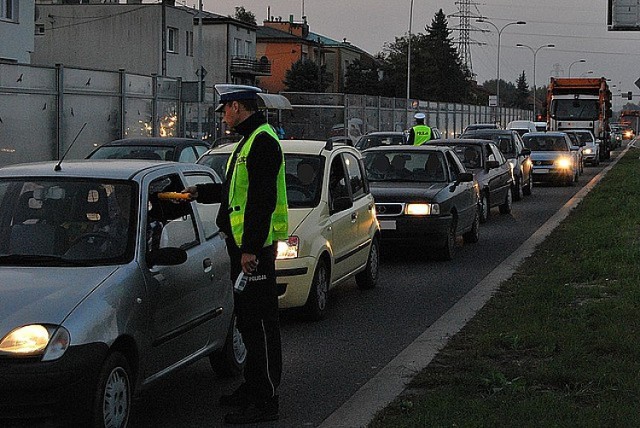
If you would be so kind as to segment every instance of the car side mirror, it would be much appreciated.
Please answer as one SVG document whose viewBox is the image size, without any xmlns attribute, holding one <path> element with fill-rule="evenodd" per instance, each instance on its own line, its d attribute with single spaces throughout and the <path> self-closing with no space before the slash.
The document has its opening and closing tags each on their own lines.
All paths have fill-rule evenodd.
<svg viewBox="0 0 640 428">
<path fill-rule="evenodd" d="M 496 168 L 500 166 L 499 162 L 495 160 L 489 160 L 491 161 L 487 161 L 486 164 L 487 169 L 491 169 Z"/>
<path fill-rule="evenodd" d="M 353 203 L 350 198 L 351 197 L 345 196 L 341 197 L 338 197 L 333 200 L 332 208 L 331 210 L 331 214 L 349 209 L 353 206 Z"/>
<path fill-rule="evenodd" d="M 464 173 L 459 173 L 457 177 L 457 181 L 458 183 L 467 182 L 472 182 L 474 179 L 474 177 L 472 173 L 466 172 L 462 172 Z"/>
<path fill-rule="evenodd" d="M 187 259 L 187 254 L 185 250 L 175 247 L 168 247 L 156 249 L 147 253 L 146 258 L 148 267 L 152 267 L 158 265 L 164 265 L 169 266 L 183 264 Z"/>
<path fill-rule="evenodd" d="M 570 150 L 573 151 L 577 151 L 579 150 L 579 146 L 571 146 Z"/>
<path fill-rule="evenodd" d="M 528 148 L 523 148 L 520 154 L 522 156 L 530 156 L 531 154 L 531 150 Z"/>
</svg>

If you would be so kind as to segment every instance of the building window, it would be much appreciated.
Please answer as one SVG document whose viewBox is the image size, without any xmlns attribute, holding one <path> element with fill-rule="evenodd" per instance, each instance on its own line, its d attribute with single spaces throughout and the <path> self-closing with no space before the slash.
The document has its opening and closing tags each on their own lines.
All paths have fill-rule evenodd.
<svg viewBox="0 0 640 428">
<path fill-rule="evenodd" d="M 194 33 L 191 31 L 186 31 L 186 55 L 192 57 L 194 56 Z"/>
<path fill-rule="evenodd" d="M 245 41 L 245 55 L 248 56 L 255 56 L 251 54 L 252 50 L 252 42 L 250 41 Z"/>
<path fill-rule="evenodd" d="M 235 38 L 234 39 L 234 53 L 232 53 L 236 56 L 241 56 L 243 55 L 242 48 L 242 43 L 241 39 Z"/>
<path fill-rule="evenodd" d="M 12 21 L 17 22 L 18 16 L 18 0 L 0 0 L 0 19 Z"/>
<path fill-rule="evenodd" d="M 167 30 L 167 52 L 176 53 L 178 52 L 178 29 L 170 27 L 168 27 Z"/>
</svg>

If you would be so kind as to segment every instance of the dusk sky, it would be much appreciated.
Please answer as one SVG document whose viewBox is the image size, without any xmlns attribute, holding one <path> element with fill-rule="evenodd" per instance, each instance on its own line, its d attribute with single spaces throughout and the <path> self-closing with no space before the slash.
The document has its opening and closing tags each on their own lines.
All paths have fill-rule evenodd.
<svg viewBox="0 0 640 428">
<path fill-rule="evenodd" d="M 640 32 L 606 31 L 606 0 L 489 0 L 477 1 L 471 12 L 484 16 L 499 28 L 510 22 L 526 20 L 527 25 L 512 25 L 502 31 L 501 39 L 500 78 L 513 83 L 524 69 L 529 84 L 533 84 L 533 53 L 530 49 L 516 47 L 517 42 L 536 49 L 541 45 L 556 44 L 556 48 L 539 50 L 536 59 L 536 86 L 547 84 L 550 75 L 567 76 L 570 64 L 584 58 L 586 63 L 575 63 L 571 68 L 571 76 L 605 76 L 618 86 L 611 91 L 617 95 L 618 90 L 635 92 L 634 102 L 640 102 L 640 90 L 633 84 L 640 76 Z M 408 34 L 411 0 L 250 0 L 203 0 L 204 10 L 226 15 L 234 15 L 235 6 L 242 6 L 254 13 L 259 24 L 266 19 L 269 8 L 272 16 L 287 20 L 292 13 L 296 22 L 300 22 L 303 9 L 312 31 L 339 40 L 345 39 L 372 54 L 382 51 L 385 43 L 394 41 L 395 37 Z M 471 39 L 485 44 L 471 46 L 473 70 L 479 83 L 496 78 L 497 54 L 497 31 L 493 26 L 472 21 L 476 29 L 471 34 Z M 457 13 L 455 1 L 414 0 L 412 33 L 424 32 L 438 10 L 442 9 L 447 16 Z M 449 17 L 449 27 L 454 30 L 459 24 L 459 18 Z M 613 106 L 620 106 L 623 98 L 617 97 Z M 458 33 L 454 32 L 453 37 L 457 40 Z"/>
</svg>

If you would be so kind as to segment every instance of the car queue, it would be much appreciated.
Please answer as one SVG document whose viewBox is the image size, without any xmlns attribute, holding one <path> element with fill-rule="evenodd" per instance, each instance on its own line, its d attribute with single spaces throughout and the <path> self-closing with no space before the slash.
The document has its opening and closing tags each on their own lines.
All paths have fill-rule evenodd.
<svg viewBox="0 0 640 428">
<path fill-rule="evenodd" d="M 224 144 L 208 150 L 196 163 L 153 160 L 142 152 L 145 145 L 136 143 L 134 160 L 110 159 L 22 165 L 0 169 L 0 273 L 13 284 L 1 297 L 0 367 L 6 376 L 0 391 L 12 397 L 9 408 L 1 410 L 14 419 L 60 417 L 95 425 L 114 419 L 126 423 L 134 396 L 150 384 L 199 359 L 208 358 L 217 373 L 232 375 L 241 372 L 247 354 L 235 324 L 224 244 L 214 220 L 218 206 L 189 202 L 181 211 L 164 197 L 197 183 L 224 181 L 227 161 L 236 144 Z M 362 151 L 347 144 L 304 140 L 283 140 L 289 213 L 289 239 L 278 243 L 276 269 L 280 309 L 299 309 L 310 321 L 327 317 L 331 289 L 351 279 L 363 290 L 377 286 L 382 254 L 387 248 L 412 246 L 439 260 L 453 259 L 459 239 L 471 245 L 479 241 L 481 224 L 487 222 L 494 206 L 504 215 L 511 213 L 514 200 L 532 193 L 533 183 L 557 179 L 566 184 L 576 183 L 581 171 L 578 149 L 565 133 L 514 133 L 508 143 L 495 128 L 475 133 L 455 139 L 436 139 L 418 147 L 406 145 L 391 133 Z M 43 284 L 28 290 L 25 274 Z M 82 403 L 72 401 L 75 392 L 91 398 Z"/>
</svg>

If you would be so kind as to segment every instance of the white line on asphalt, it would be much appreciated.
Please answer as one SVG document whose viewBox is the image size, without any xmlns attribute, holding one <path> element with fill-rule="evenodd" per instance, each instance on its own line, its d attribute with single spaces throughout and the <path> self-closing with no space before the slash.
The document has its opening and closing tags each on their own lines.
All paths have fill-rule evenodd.
<svg viewBox="0 0 640 428">
<path fill-rule="evenodd" d="M 403 392 L 412 378 L 427 366 L 452 336 L 459 332 L 464 326 L 489 300 L 502 282 L 510 278 L 525 258 L 531 255 L 535 249 L 570 213 L 608 172 L 629 149 L 629 144 L 611 163 L 591 180 L 513 253 L 500 264 L 416 339 L 365 384 L 339 408 L 330 415 L 320 424 L 318 428 L 364 427 L 372 420 L 376 413 L 384 408 Z"/>
</svg>

